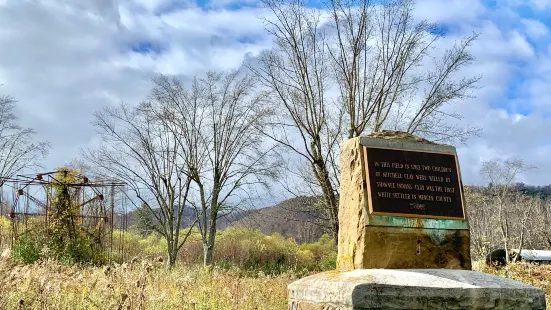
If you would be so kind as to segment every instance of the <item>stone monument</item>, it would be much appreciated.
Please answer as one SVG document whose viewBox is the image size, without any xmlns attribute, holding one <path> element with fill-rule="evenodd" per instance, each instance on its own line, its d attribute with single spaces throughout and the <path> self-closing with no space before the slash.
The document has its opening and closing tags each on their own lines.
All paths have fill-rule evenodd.
<svg viewBox="0 0 551 310">
<path fill-rule="evenodd" d="M 437 144 L 402 132 L 384 131 L 369 136 L 349 139 L 341 147 L 341 176 L 339 206 L 339 230 L 337 270 L 317 274 L 291 283 L 288 288 L 289 310 L 381 309 L 545 309 L 545 297 L 542 291 L 534 287 L 502 277 L 471 271 L 469 226 L 464 204 L 460 171 L 455 147 Z"/>
</svg>

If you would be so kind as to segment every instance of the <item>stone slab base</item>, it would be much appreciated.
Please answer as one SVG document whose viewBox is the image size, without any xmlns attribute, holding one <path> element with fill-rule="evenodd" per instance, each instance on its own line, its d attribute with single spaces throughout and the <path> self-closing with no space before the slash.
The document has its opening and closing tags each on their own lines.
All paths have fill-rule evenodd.
<svg viewBox="0 0 551 310">
<path fill-rule="evenodd" d="M 330 271 L 314 275 L 296 281 L 288 285 L 289 310 L 346 310 L 383 309 L 513 309 L 517 310 L 528 309 L 546 309 L 545 296 L 542 290 L 526 284 L 501 277 L 483 273 L 465 270 L 437 269 L 359 269 L 347 272 Z"/>
</svg>

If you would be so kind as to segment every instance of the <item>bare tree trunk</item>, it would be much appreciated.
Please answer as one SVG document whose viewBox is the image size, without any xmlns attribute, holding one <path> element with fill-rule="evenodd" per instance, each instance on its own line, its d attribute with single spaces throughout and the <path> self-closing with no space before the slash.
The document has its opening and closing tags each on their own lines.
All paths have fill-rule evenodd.
<svg viewBox="0 0 551 310">
<path fill-rule="evenodd" d="M 506 262 L 510 262 L 509 243 L 508 224 L 508 222 L 506 218 L 504 220 L 504 226 L 502 226 L 502 230 L 504 246 L 505 254 L 506 258 Z"/>
<path fill-rule="evenodd" d="M 529 198 L 526 204 L 523 204 L 523 207 L 517 208 L 517 210 L 521 210 L 522 214 L 522 218 L 520 224 L 521 231 L 520 236 L 519 244 L 518 248 L 519 250 L 515 258 L 515 262 L 520 261 L 522 251 L 524 244 L 527 228 L 527 223 L 530 215 L 532 215 L 532 211 L 536 208 L 534 207 L 539 204 L 539 197 L 534 198 Z"/>
<path fill-rule="evenodd" d="M 218 202 L 217 198 L 219 193 L 220 192 L 216 191 L 213 194 L 213 198 L 211 202 L 210 211 L 210 221 L 208 231 L 208 237 L 204 245 L 204 265 L 207 266 L 212 265 L 213 261 L 215 243 L 216 237 L 217 227 L 218 207 L 219 209 Z M 216 187 L 219 183 L 215 181 L 215 185 Z"/>
<path fill-rule="evenodd" d="M 177 254 L 189 236 L 195 223 L 186 228 L 187 232 L 185 239 L 179 240 L 179 235 L 181 231 L 181 219 L 184 212 L 190 188 L 191 180 L 184 164 L 188 154 L 174 138 L 171 129 L 164 120 L 165 115 L 157 110 L 155 100 L 141 103 L 138 107 L 121 104 L 117 109 L 105 108 L 96 114 L 95 125 L 101 132 L 104 142 L 97 150 L 91 150 L 85 155 L 96 167 L 101 174 L 107 176 L 113 176 L 126 181 L 147 214 L 153 219 L 147 223 L 150 229 L 155 231 L 165 238 L 168 259 L 167 264 L 169 268 L 173 267 L 177 259 Z"/>
<path fill-rule="evenodd" d="M 216 235 L 216 223 L 212 223 L 212 220 L 209 229 L 209 235 L 207 241 L 204 245 L 204 266 L 208 266 L 213 264 L 214 250 Z"/>
<path fill-rule="evenodd" d="M 301 176 L 311 195 L 323 197 L 322 212 L 337 243 L 338 229 L 338 197 L 339 171 L 337 162 L 340 139 L 356 137 L 369 131 L 379 131 L 389 127 L 390 117 L 397 119 L 397 129 L 420 135 L 431 136 L 440 140 L 462 139 L 477 131 L 460 127 L 441 121 L 444 116 L 456 117 L 440 111 L 444 105 L 456 99 L 466 98 L 477 83 L 478 77 L 460 79 L 453 74 L 473 60 L 467 49 L 476 36 L 469 37 L 447 50 L 442 58 L 435 58 L 435 67 L 422 72 L 418 70 L 430 56 L 430 51 L 438 37 L 434 27 L 426 21 L 416 21 L 413 12 L 413 1 L 372 1 L 366 0 L 350 1 L 332 0 L 327 3 L 326 11 L 311 9 L 305 1 L 275 0 L 261 0 L 271 14 L 266 19 L 267 30 L 274 39 L 274 47 L 258 56 L 259 64 L 248 66 L 271 92 L 276 114 L 270 122 L 272 129 L 265 134 L 306 161 L 312 170 Z M 330 91 L 335 85 L 339 90 L 336 96 Z M 420 95 L 417 102 L 411 101 L 416 95 Z"/>
<path fill-rule="evenodd" d="M 510 262 L 510 258 L 509 247 L 512 241 L 510 239 L 510 229 L 511 224 L 510 220 L 515 220 L 508 218 L 511 216 L 513 207 L 511 206 L 506 206 L 505 204 L 510 201 L 514 204 L 515 202 L 511 201 L 514 188 L 512 187 L 514 179 L 518 176 L 519 173 L 526 171 L 535 167 L 525 165 L 522 160 L 514 159 L 510 160 L 507 160 L 502 163 L 496 160 L 487 161 L 483 163 L 480 171 L 489 180 L 489 192 L 497 201 L 499 227 L 501 234 L 507 263 Z"/>
<path fill-rule="evenodd" d="M 175 265 L 177 257 L 178 249 L 178 247 L 172 242 L 170 246 L 169 245 L 168 256 L 168 267 L 171 268 Z"/>
<path fill-rule="evenodd" d="M 324 210 L 328 213 L 327 215 L 330 220 L 331 232 L 332 236 L 334 239 L 335 244 L 338 244 L 338 232 L 339 228 L 338 209 L 338 201 L 335 195 L 335 191 L 331 182 L 327 168 L 323 161 L 320 159 L 315 162 L 313 166 L 313 170 L 316 175 L 317 180 L 321 186 L 323 196 Z"/>
<path fill-rule="evenodd" d="M 522 228 L 520 237 L 519 246 L 519 250 L 516 256 L 514 261 L 516 262 L 520 261 L 521 254 L 524 241 L 525 229 L 526 228 Z"/>
</svg>

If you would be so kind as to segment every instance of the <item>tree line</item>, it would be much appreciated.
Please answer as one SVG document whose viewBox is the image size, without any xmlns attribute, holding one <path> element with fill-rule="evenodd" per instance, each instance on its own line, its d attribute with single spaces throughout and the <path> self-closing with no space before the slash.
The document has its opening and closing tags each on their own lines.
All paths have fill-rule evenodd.
<svg viewBox="0 0 551 310">
<path fill-rule="evenodd" d="M 244 62 L 240 69 L 234 71 L 208 72 L 189 81 L 162 75 L 152 78 L 153 86 L 146 98 L 140 103 L 122 103 L 115 107 L 105 107 L 95 113 L 93 123 L 102 139 L 101 146 L 86 150 L 83 157 L 99 175 L 117 178 L 127 183 L 137 209 L 148 215 L 147 224 L 166 239 L 169 266 L 174 265 L 178 252 L 191 234 L 191 227 L 180 228 L 184 208 L 195 208 L 195 226 L 199 228 L 203 244 L 205 265 L 212 265 L 218 219 L 243 207 L 263 190 L 277 184 L 289 194 L 319 196 L 323 198 L 316 205 L 321 222 L 338 242 L 339 160 L 340 144 L 345 139 L 386 129 L 401 130 L 437 142 L 458 143 L 480 133 L 480 128 L 461 125 L 461 115 L 453 113 L 446 106 L 470 97 L 478 85 L 481 76 L 464 76 L 459 72 L 475 60 L 468 49 L 477 38 L 476 34 L 465 37 L 444 49 L 437 47 L 445 35 L 436 24 L 414 18 L 414 0 L 329 0 L 319 8 L 310 8 L 305 0 L 263 0 L 267 13 L 263 18 L 266 30 L 273 40 L 273 48 L 263 51 L 258 57 Z M 26 168 L 39 157 L 23 151 L 29 158 L 3 154 L 1 164 L 10 167 L 8 157 L 21 164 L 9 171 Z M 46 144 L 32 144 L 32 150 L 47 150 Z M 8 103 L 7 110 L 14 111 Z M 4 171 L 2 177 L 10 177 Z"/>
<path fill-rule="evenodd" d="M 515 183 L 516 179 L 520 173 L 536 168 L 519 159 L 509 159 L 507 160 L 491 160 L 483 162 L 481 167 L 480 172 L 487 182 L 488 186 L 465 186 L 465 195 L 471 233 L 471 247 L 474 258 L 478 260 L 497 248 L 505 249 L 505 260 L 511 261 L 510 253 L 511 249 L 519 249 L 518 255 L 513 259 L 518 260 L 522 249 L 551 249 L 551 201 L 546 193 L 549 186 L 527 186 L 521 183 Z"/>
</svg>

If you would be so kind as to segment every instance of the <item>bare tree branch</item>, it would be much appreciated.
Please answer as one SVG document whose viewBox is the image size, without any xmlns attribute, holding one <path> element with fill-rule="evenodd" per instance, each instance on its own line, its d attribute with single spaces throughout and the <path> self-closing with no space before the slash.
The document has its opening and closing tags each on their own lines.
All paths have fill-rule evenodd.
<svg viewBox="0 0 551 310">
<path fill-rule="evenodd" d="M 21 127 L 18 123 L 18 119 L 15 113 L 15 99 L 9 96 L 0 95 L 0 188 L 6 180 L 26 169 L 38 167 L 41 161 L 48 153 L 50 146 L 48 142 L 35 142 L 34 137 L 35 133 L 33 129 Z"/>
</svg>

